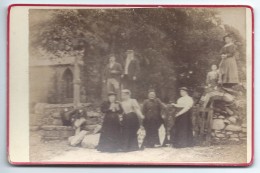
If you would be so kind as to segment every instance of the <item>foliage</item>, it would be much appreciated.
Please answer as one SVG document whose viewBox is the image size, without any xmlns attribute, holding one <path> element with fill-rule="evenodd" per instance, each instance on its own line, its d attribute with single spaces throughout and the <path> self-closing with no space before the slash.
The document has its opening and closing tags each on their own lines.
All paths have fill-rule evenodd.
<svg viewBox="0 0 260 173">
<path fill-rule="evenodd" d="M 74 54 L 72 53 L 79 50 L 84 50 L 84 64 L 81 77 L 87 93 L 89 97 L 96 97 L 100 98 L 102 89 L 102 70 L 107 62 L 107 58 L 110 53 L 115 53 L 118 62 L 123 63 L 126 50 L 131 49 L 135 51 L 141 66 L 141 72 L 138 84 L 138 97 L 142 98 L 146 97 L 146 91 L 150 88 L 155 88 L 162 99 L 166 101 L 176 98 L 176 89 L 180 86 L 186 86 L 193 88 L 204 85 L 205 78 L 207 73 L 210 69 L 211 64 L 220 62 L 219 50 L 224 44 L 222 38 L 227 32 L 221 27 L 221 21 L 217 16 L 218 12 L 212 9 L 197 8 L 199 9 L 167 8 L 155 9 L 151 8 L 143 9 L 135 8 L 137 9 L 91 9 L 85 10 L 81 9 L 73 10 L 42 10 L 42 14 L 48 15 L 50 17 L 43 22 L 39 20 L 30 20 L 30 54 L 34 57 L 38 57 L 40 51 L 43 55 L 51 54 L 61 58 L 67 54 Z M 239 38 L 239 33 L 229 26 L 225 26 L 229 32 L 235 32 Z M 30 10 L 30 16 L 37 15 L 38 10 Z M 242 43 L 241 53 L 245 50 Z M 244 41 L 240 38 L 240 42 Z"/>
</svg>

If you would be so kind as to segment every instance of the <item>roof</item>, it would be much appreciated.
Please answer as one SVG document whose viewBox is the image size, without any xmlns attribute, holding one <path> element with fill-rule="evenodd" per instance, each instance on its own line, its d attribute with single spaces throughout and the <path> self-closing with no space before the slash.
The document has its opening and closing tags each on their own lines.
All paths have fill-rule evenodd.
<svg viewBox="0 0 260 173">
<path fill-rule="evenodd" d="M 79 63 L 82 64 L 83 64 L 82 58 L 83 54 L 83 51 L 78 51 L 67 53 L 61 52 L 60 50 L 59 55 L 56 55 L 49 52 L 44 52 L 40 54 L 40 53 L 32 55 L 30 58 L 30 66 L 47 66 L 64 65 L 73 65 L 77 56 L 79 59 Z"/>
<path fill-rule="evenodd" d="M 75 61 L 75 57 L 63 57 L 61 58 L 44 58 L 34 59 L 30 61 L 30 66 L 44 66 L 59 65 L 70 65 L 74 64 Z"/>
</svg>

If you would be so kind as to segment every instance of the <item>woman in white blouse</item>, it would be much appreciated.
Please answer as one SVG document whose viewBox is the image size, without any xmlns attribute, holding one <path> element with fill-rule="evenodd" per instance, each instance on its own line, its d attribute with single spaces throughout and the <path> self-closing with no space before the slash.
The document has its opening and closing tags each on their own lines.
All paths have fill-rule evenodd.
<svg viewBox="0 0 260 173">
<path fill-rule="evenodd" d="M 122 92 L 121 97 L 122 95 L 122 100 L 121 104 L 124 114 L 123 113 L 122 127 L 122 131 L 121 146 L 122 150 L 126 152 L 139 150 L 137 135 L 138 130 L 140 127 L 142 120 L 144 117 L 142 113 L 139 105 L 137 101 L 136 100 L 131 98 L 131 94 L 130 90 L 124 89 Z"/>
<path fill-rule="evenodd" d="M 173 146 L 173 147 L 177 148 L 192 147 L 193 145 L 193 139 L 192 126 L 191 113 L 191 109 L 193 105 L 193 99 L 188 94 L 188 90 L 186 87 L 182 87 L 178 90 L 180 90 L 180 93 L 181 97 L 177 100 L 177 104 L 173 103 L 171 104 L 174 106 L 178 109 L 176 115 L 175 125 L 173 127 L 171 135 L 171 139 Z"/>
</svg>

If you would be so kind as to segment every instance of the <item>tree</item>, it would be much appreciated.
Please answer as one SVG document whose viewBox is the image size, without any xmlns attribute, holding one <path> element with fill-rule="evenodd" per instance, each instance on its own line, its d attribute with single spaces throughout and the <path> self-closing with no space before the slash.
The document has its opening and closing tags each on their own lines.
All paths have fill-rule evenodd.
<svg viewBox="0 0 260 173">
<path fill-rule="evenodd" d="M 42 22 L 38 20 L 30 20 L 30 55 L 42 53 L 42 56 L 53 56 L 61 58 L 67 54 L 74 55 L 80 50 L 84 50 L 84 59 L 85 64 L 82 71 L 82 81 L 89 98 L 100 99 L 102 88 L 102 71 L 110 53 L 114 53 L 121 64 L 124 60 L 126 50 L 131 49 L 135 51 L 141 65 L 141 74 L 138 84 L 138 96 L 141 100 L 146 97 L 146 92 L 149 88 L 153 88 L 157 90 L 159 96 L 165 101 L 176 99 L 176 89 L 181 86 L 186 86 L 193 88 L 203 85 L 208 71 L 213 63 L 218 64 L 220 60 L 219 55 L 219 51 L 223 44 L 222 38 L 226 32 L 221 26 L 221 21 L 217 16 L 218 13 L 213 9 L 197 8 L 160 8 L 156 9 L 152 8 L 147 8 L 141 9 L 138 8 L 134 9 L 85 9 L 42 10 L 41 12 L 49 15 L 49 19 Z M 30 17 L 38 14 L 40 10 L 30 10 Z M 232 30 L 226 26 L 227 30 Z"/>
</svg>

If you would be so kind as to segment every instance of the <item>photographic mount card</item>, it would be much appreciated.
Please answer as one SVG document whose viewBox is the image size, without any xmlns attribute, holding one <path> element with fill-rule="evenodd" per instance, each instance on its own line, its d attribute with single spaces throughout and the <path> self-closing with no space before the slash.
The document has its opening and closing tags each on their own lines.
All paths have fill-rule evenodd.
<svg viewBox="0 0 260 173">
<path fill-rule="evenodd" d="M 70 5 L 14 4 L 9 7 L 8 16 L 8 38 L 7 77 L 8 159 L 11 164 L 20 165 L 146 165 L 221 166 L 248 166 L 252 164 L 253 154 L 253 83 L 254 79 L 253 72 L 253 9 L 248 6 L 226 5 L 211 6 L 195 5 Z"/>
</svg>

